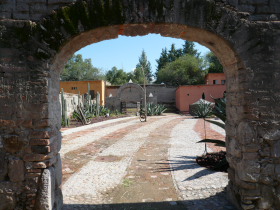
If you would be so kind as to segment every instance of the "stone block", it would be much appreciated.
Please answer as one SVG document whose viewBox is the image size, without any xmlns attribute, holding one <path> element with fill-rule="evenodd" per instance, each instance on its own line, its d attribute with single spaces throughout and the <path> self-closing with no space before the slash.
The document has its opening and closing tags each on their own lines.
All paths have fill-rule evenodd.
<svg viewBox="0 0 280 210">
<path fill-rule="evenodd" d="M 7 152 L 14 153 L 21 151 L 25 145 L 25 144 L 22 140 L 18 135 L 7 135 L 3 137 L 3 140 L 4 148 Z"/>
<path fill-rule="evenodd" d="M 50 139 L 31 139 L 30 141 L 30 145 L 36 145 L 41 146 L 39 145 L 44 146 L 50 145 Z"/>
<path fill-rule="evenodd" d="M 274 141 L 271 148 L 271 156 L 277 158 L 279 158 L 280 156 L 280 140 L 278 141 Z"/>
<path fill-rule="evenodd" d="M 57 188 L 59 189 L 56 189 L 55 194 L 55 199 L 54 208 L 57 209 L 62 209 L 63 203 L 63 196 L 61 188 Z"/>
<path fill-rule="evenodd" d="M 53 153 L 49 153 L 47 154 L 28 154 L 24 155 L 23 160 L 26 161 L 32 162 L 33 161 L 42 161 L 51 159 L 53 157 Z"/>
<path fill-rule="evenodd" d="M 280 132 L 279 128 L 274 128 L 276 129 L 272 129 L 266 132 L 263 136 L 264 139 L 269 141 L 280 140 Z"/>
<path fill-rule="evenodd" d="M 258 201 L 258 209 L 271 209 L 271 207 L 273 206 L 274 198 L 273 200 L 274 196 L 274 192 L 272 191 L 274 191 L 273 187 L 264 185 L 261 185 L 261 189 L 262 195 L 260 199 Z"/>
<path fill-rule="evenodd" d="M 24 172 L 25 174 L 24 162 L 22 160 L 16 159 L 11 159 L 10 161 L 9 159 L 8 171 L 8 175 L 11 181 L 14 182 L 19 182 L 24 180 Z"/>
<path fill-rule="evenodd" d="M 36 201 L 36 209 L 41 210 L 52 210 L 54 209 L 55 197 L 55 175 L 54 168 L 52 167 L 45 169 L 42 174 L 42 176 L 39 183 L 41 184 L 39 186 L 38 197 Z"/>
<path fill-rule="evenodd" d="M 0 182 L 5 180 L 6 177 L 8 173 L 8 165 L 6 157 L 5 159 L 5 154 L 4 152 L 0 150 Z"/>
<path fill-rule="evenodd" d="M 242 121 L 238 126 L 237 133 L 239 140 L 240 143 L 244 145 L 250 144 L 256 142 L 255 133 L 254 129 L 253 129 L 252 125 L 251 125 L 247 122 Z"/>
<path fill-rule="evenodd" d="M 16 205 L 16 200 L 14 196 L 10 194 L 0 194 L 0 210 L 14 210 Z"/>
<path fill-rule="evenodd" d="M 42 154 L 47 154 L 51 152 L 50 146 L 31 146 L 31 150 L 33 153 Z"/>
<path fill-rule="evenodd" d="M 251 182 L 257 182 L 259 181 L 260 173 L 260 164 L 255 161 L 242 161 L 242 162 L 237 164 L 237 173 L 239 178 L 244 181 Z"/>
<path fill-rule="evenodd" d="M 33 131 L 31 134 L 31 138 L 42 139 L 49 139 L 51 136 L 51 132 L 43 130 L 35 130 L 37 131 Z"/>
<path fill-rule="evenodd" d="M 0 119 L 0 126 L 3 127 L 1 126 L 5 127 L 3 126 L 15 127 L 16 125 L 15 121 L 11 120 L 4 120 Z"/>
<path fill-rule="evenodd" d="M 262 174 L 267 175 L 271 175 L 271 176 L 275 174 L 273 173 L 277 170 L 275 170 L 275 165 L 273 164 L 265 164 L 267 165 L 262 166 L 261 171 Z"/>
<path fill-rule="evenodd" d="M 61 158 L 59 153 L 57 156 L 57 161 L 54 165 L 55 173 L 55 178 L 56 188 L 60 188 L 62 183 L 62 163 Z"/>
</svg>

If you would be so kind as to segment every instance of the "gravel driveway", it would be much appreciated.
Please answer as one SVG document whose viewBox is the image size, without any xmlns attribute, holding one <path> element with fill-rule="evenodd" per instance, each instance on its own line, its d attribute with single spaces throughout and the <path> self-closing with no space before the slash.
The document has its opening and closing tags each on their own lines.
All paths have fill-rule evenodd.
<svg viewBox="0 0 280 210">
<path fill-rule="evenodd" d="M 196 156 L 204 153 L 204 145 L 195 143 L 202 138 L 195 128 L 199 120 L 184 116 L 172 114 L 166 114 L 165 116 L 149 117 L 148 122 L 142 123 L 136 117 L 111 120 L 79 128 L 69 129 L 63 132 L 63 141 L 61 153 L 63 162 L 63 185 L 64 209 L 167 209 L 214 210 L 235 209 L 227 202 L 224 190 L 228 181 L 226 173 L 210 171 L 197 165 L 195 161 Z M 212 125 L 208 127 L 208 132 L 217 132 L 224 136 L 223 131 Z"/>
</svg>

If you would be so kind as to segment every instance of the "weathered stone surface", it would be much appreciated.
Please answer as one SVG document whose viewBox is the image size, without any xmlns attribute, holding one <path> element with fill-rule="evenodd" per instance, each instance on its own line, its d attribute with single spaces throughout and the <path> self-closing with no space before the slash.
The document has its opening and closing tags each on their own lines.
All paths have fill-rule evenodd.
<svg viewBox="0 0 280 210">
<path fill-rule="evenodd" d="M 24 166 L 24 162 L 22 160 L 16 159 L 10 159 L 9 161 L 9 165 L 8 170 L 9 168 L 8 176 L 9 174 L 9 179 L 13 182 L 19 182 L 24 180 L 24 170 L 25 170 Z"/>
<path fill-rule="evenodd" d="M 30 145 L 38 145 L 39 146 L 40 145 L 45 146 L 50 145 L 50 139 L 31 139 L 30 141 Z"/>
<path fill-rule="evenodd" d="M 20 139 L 18 135 L 7 135 L 3 137 L 3 143 L 5 150 L 11 153 L 15 153 L 21 151 L 23 148 L 25 144 L 26 143 L 21 140 L 23 139 Z"/>
<path fill-rule="evenodd" d="M 8 165 L 7 161 L 5 157 L 5 153 L 0 150 L 0 182 L 4 180 L 5 180 L 6 177 L 8 173 Z"/>
<path fill-rule="evenodd" d="M 60 154 L 58 154 L 57 161 L 54 165 L 55 173 L 56 188 L 60 188 L 62 183 L 62 163 L 61 159 Z"/>
<path fill-rule="evenodd" d="M 238 126 L 238 131 L 237 129 L 238 135 L 238 136 L 240 140 L 243 144 L 250 144 L 255 142 L 256 141 L 255 137 L 255 133 L 254 130 L 251 125 L 247 122 L 243 122 L 245 121 L 241 122 Z"/>
<path fill-rule="evenodd" d="M 55 173 L 54 168 L 50 167 L 50 168 L 45 169 L 43 173 L 41 178 L 39 187 L 38 198 L 36 202 L 36 209 L 41 210 L 53 210 L 54 205 L 55 201 Z"/>
<path fill-rule="evenodd" d="M 238 164 L 237 165 L 237 170 L 238 176 L 241 180 L 251 182 L 258 182 L 260 175 L 260 164 L 255 161 L 245 161 Z"/>
<path fill-rule="evenodd" d="M 3 194 L 0 193 L 0 210 L 14 210 L 16 205 L 16 201 L 15 197 L 11 195 Z"/>
</svg>

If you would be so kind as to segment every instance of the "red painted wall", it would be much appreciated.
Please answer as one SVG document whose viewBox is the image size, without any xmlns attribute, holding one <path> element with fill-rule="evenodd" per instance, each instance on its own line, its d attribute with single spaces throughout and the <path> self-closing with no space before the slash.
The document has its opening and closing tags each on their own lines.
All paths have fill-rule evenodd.
<svg viewBox="0 0 280 210">
<path fill-rule="evenodd" d="M 205 95 L 205 100 L 212 102 L 214 102 L 214 101 L 210 96 L 210 95 L 214 98 L 219 98 L 223 97 L 224 91 L 226 91 L 226 86 L 224 85 L 194 85 L 190 86 L 180 86 L 176 91 L 176 107 L 179 111 L 184 112 L 189 112 L 189 105 L 190 105 L 202 98 L 203 91 Z"/>
</svg>

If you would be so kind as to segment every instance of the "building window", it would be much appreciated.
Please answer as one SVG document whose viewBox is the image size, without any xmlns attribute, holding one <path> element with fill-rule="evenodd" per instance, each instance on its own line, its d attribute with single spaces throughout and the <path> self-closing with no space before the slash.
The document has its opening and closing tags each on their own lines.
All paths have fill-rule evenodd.
<svg viewBox="0 0 280 210">
<path fill-rule="evenodd" d="M 79 88 L 75 87 L 70 88 L 73 90 L 77 90 Z"/>
<path fill-rule="evenodd" d="M 223 86 L 226 82 L 226 80 L 221 80 L 221 84 L 223 84 Z"/>
<path fill-rule="evenodd" d="M 217 80 L 213 80 L 213 84 L 219 84 L 219 81 Z"/>
</svg>

